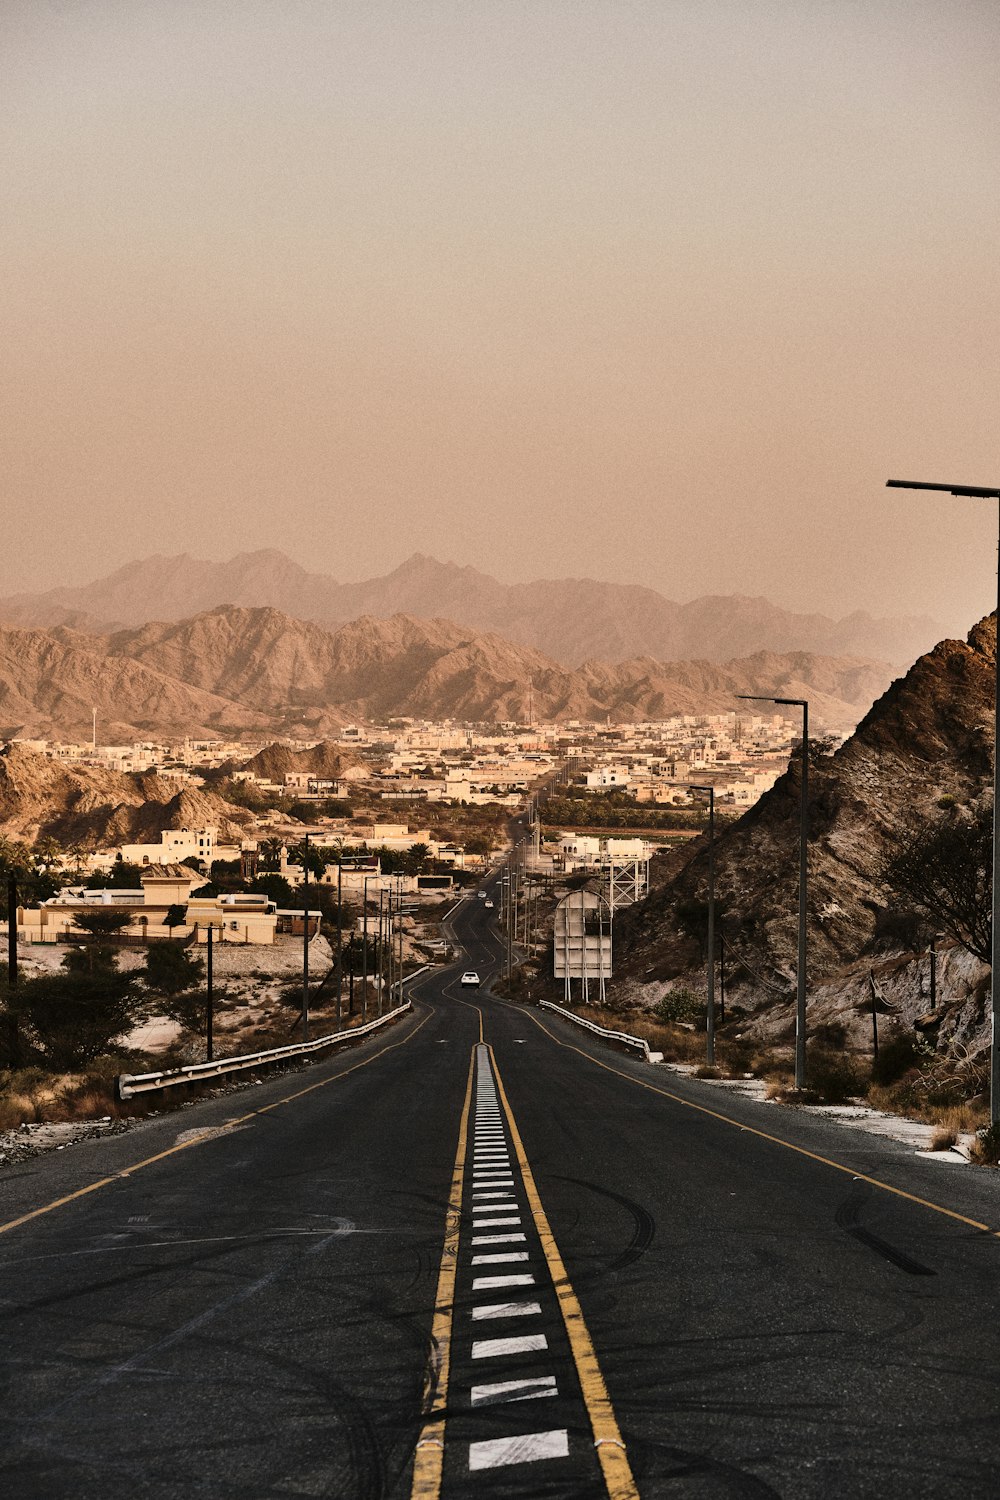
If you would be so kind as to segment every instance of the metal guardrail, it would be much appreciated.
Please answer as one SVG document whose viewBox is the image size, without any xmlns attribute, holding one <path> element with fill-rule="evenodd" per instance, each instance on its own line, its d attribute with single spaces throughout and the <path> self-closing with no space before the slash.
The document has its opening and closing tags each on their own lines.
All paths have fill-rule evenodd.
<svg viewBox="0 0 1000 1500">
<path fill-rule="evenodd" d="M 651 1051 L 646 1040 L 626 1033 L 609 1030 L 554 1003 L 543 1000 L 539 1002 L 540 1007 L 552 1011 L 582 1027 L 603 1039 L 615 1041 L 634 1048 L 642 1052 L 646 1061 L 650 1063 L 662 1062 L 663 1053 Z"/>
<path fill-rule="evenodd" d="M 399 1006 L 380 1017 L 359 1027 L 327 1035 L 310 1041 L 233 1057 L 189 1065 L 178 1069 L 135 1075 L 118 1075 L 115 1081 L 116 1098 L 123 1101 L 139 1094 L 214 1077 L 276 1062 L 309 1055 L 326 1047 L 353 1041 L 369 1035 L 413 1007 L 409 1000 L 404 1000 Z"/>
</svg>

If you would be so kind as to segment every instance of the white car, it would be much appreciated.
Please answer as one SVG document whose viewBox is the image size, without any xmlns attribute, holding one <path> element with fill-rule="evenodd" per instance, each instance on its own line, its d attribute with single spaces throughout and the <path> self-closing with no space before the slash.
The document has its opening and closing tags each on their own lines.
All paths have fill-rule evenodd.
<svg viewBox="0 0 1000 1500">
<path fill-rule="evenodd" d="M 461 977 L 460 984 L 467 987 L 479 987 L 480 983 L 480 977 L 478 973 L 474 971 L 465 971 Z"/>
<path fill-rule="evenodd" d="M 485 909 L 494 909 L 494 902 L 490 899 L 486 899 L 485 904 Z"/>
<path fill-rule="evenodd" d="M 479 890 L 477 893 L 477 898 L 480 900 L 486 900 L 487 894 L 485 890 Z"/>
</svg>

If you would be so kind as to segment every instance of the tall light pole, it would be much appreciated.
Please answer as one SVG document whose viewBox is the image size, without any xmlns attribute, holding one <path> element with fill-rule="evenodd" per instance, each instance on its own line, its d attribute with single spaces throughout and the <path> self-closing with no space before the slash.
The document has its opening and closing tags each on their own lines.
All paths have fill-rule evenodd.
<svg viewBox="0 0 1000 1500">
<path fill-rule="evenodd" d="M 715 786 L 708 784 L 698 784 L 687 782 L 678 782 L 673 784 L 709 794 L 708 898 L 708 939 L 706 1031 L 706 1063 L 711 1068 L 715 1063 L 715 876 L 714 853 L 715 821 Z"/>
<path fill-rule="evenodd" d="M 1000 1125 L 1000 1050 L 997 1045 L 997 1035 L 1000 1028 L 1000 825 L 997 818 L 1000 805 L 1000 552 L 998 552 L 998 583 L 997 624 L 998 640 L 995 649 L 994 777 L 993 782 L 994 799 L 992 860 L 991 999 L 991 1125 Z M 888 480 L 887 487 L 917 490 L 944 492 L 957 497 L 1000 500 L 1000 487 L 982 487 L 946 483 Z"/>
<path fill-rule="evenodd" d="M 304 835 L 302 863 L 303 867 L 303 890 L 304 904 L 303 927 L 303 966 L 302 1039 L 305 1044 L 309 1039 L 309 890 L 308 884 L 309 868 L 309 833 Z"/>
<path fill-rule="evenodd" d="M 795 1088 L 800 1091 L 806 1087 L 806 1014 L 807 946 L 806 908 L 807 898 L 808 796 L 809 744 L 808 713 L 808 701 L 790 698 L 738 694 L 738 698 L 748 701 L 769 702 L 776 705 L 801 707 L 802 711 L 802 747 L 800 793 L 799 872 L 795 1051 Z"/>
</svg>

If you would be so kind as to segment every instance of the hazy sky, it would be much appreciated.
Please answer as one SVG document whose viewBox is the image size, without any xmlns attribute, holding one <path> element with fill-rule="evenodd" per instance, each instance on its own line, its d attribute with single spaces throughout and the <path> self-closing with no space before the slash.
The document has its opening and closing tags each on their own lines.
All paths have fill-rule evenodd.
<svg viewBox="0 0 1000 1500">
<path fill-rule="evenodd" d="M 651 585 L 680 600 L 710 591 L 762 594 L 790 607 L 930 614 L 956 629 L 990 607 L 995 592 L 996 507 L 988 502 L 892 496 L 887 476 L 1000 483 L 1000 117 L 1000 6 L 990 0 L 190 0 L 0 0 L 2 475 L 8 519 L 0 561 L 0 592 L 83 581 L 157 550 L 220 558 L 267 545 L 346 580 L 385 572 L 416 549 L 515 579 L 582 574 Z"/>
</svg>

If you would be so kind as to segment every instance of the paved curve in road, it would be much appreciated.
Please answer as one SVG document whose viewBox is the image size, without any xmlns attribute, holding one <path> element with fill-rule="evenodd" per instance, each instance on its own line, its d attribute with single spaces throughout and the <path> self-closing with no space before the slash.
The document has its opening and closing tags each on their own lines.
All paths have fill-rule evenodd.
<svg viewBox="0 0 1000 1500">
<path fill-rule="evenodd" d="M 996 1173 L 930 1164 L 901 1147 L 794 1112 L 741 1100 L 614 1053 L 565 1023 L 458 987 L 462 967 L 495 972 L 502 950 L 480 901 L 463 902 L 453 923 L 466 957 L 421 984 L 411 1017 L 348 1054 L 145 1123 L 129 1134 L 23 1163 L 0 1176 L 0 1320 L 0 1492 L 17 1497 L 197 1496 L 453 1497 L 960 1497 L 995 1496 L 1000 1468 L 1000 1373 L 997 1350 L 1000 1201 Z"/>
</svg>

